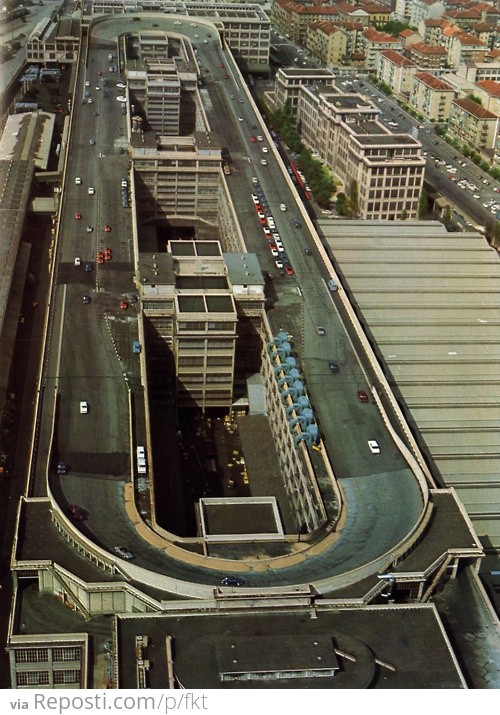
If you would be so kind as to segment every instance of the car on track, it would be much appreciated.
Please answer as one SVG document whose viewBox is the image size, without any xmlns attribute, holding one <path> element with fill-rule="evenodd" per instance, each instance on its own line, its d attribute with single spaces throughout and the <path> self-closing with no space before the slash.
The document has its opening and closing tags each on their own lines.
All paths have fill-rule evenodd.
<svg viewBox="0 0 500 715">
<path fill-rule="evenodd" d="M 115 546 L 114 549 L 115 553 L 122 558 L 127 559 L 125 560 L 130 560 L 134 558 L 134 555 L 129 551 L 127 547 L 123 546 Z"/>
<path fill-rule="evenodd" d="M 231 577 L 224 577 L 221 581 L 221 585 L 226 586 L 241 586 L 245 583 L 244 579 L 237 577 L 229 576 Z"/>
</svg>

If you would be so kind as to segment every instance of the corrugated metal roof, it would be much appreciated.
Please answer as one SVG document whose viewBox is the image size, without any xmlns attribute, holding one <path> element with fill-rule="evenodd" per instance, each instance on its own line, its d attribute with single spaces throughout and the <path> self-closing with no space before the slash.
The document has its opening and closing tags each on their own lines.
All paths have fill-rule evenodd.
<svg viewBox="0 0 500 715">
<path fill-rule="evenodd" d="M 391 384 L 397 388 L 407 408 L 408 419 L 420 436 L 419 441 L 437 481 L 456 488 L 487 548 L 500 550 L 500 486 L 498 477 L 500 470 L 500 267 L 498 255 L 478 233 L 448 233 L 442 224 L 432 221 L 371 221 L 323 220 L 319 226 L 332 252 L 346 288 L 355 300 L 362 320 L 373 338 Z"/>
</svg>

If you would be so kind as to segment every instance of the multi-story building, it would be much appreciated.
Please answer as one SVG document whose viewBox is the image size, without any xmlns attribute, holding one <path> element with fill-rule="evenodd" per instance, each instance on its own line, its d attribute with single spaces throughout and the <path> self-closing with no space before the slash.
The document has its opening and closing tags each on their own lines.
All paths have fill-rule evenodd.
<svg viewBox="0 0 500 715">
<path fill-rule="evenodd" d="M 482 102 L 482 106 L 500 117 L 500 82 L 492 80 L 483 80 L 476 83 L 474 94 L 480 98 Z"/>
<path fill-rule="evenodd" d="M 488 51 L 489 47 L 478 38 L 472 35 L 464 33 L 455 34 L 449 38 L 447 45 L 447 63 L 450 68 L 457 69 L 460 64 L 475 61 L 481 62 Z"/>
<path fill-rule="evenodd" d="M 468 61 L 460 64 L 457 70 L 457 74 L 473 82 L 477 82 L 485 80 L 489 80 L 500 81 L 500 50 L 495 49 L 486 53 L 483 61 L 479 62 Z"/>
<path fill-rule="evenodd" d="M 281 33 L 287 36 L 294 42 L 305 45 L 307 32 L 307 28 L 313 23 L 328 20 L 336 21 L 337 19 L 341 19 L 339 10 L 336 6 L 317 4 L 306 5 L 295 2 L 291 0 L 275 0 L 270 14 L 271 20 Z M 354 19 L 358 22 L 358 18 L 344 17 L 344 19 Z"/>
<path fill-rule="evenodd" d="M 398 35 L 401 39 L 403 43 L 403 48 L 405 49 L 416 42 L 419 42 L 423 40 L 422 36 L 416 31 L 409 29 L 411 28 L 406 28 L 398 33 Z"/>
<path fill-rule="evenodd" d="M 26 59 L 28 63 L 35 63 L 47 66 L 54 65 L 63 65 L 75 63 L 79 57 L 80 37 L 80 21 L 67 16 L 54 22 L 49 18 L 45 18 L 38 23 L 26 41 Z"/>
<path fill-rule="evenodd" d="M 170 241 L 166 253 L 151 254 L 141 253 L 139 268 L 144 314 L 152 365 L 157 357 L 163 364 L 162 369 L 167 373 L 168 364 L 176 377 L 177 405 L 182 406 L 197 406 L 203 410 L 214 407 L 229 408 L 232 402 L 237 321 L 236 306 L 227 278 L 224 258 L 218 241 Z"/>
<path fill-rule="evenodd" d="M 447 61 L 447 53 L 445 47 L 438 45 L 431 46 L 423 42 L 416 42 L 407 49 L 407 54 L 411 60 L 422 68 L 434 69 L 445 68 Z"/>
<path fill-rule="evenodd" d="M 446 9 L 446 4 L 445 0 L 442 2 L 435 0 L 412 0 L 411 3 L 410 16 L 409 21 L 411 25 L 417 27 L 422 20 L 441 17 L 444 13 Z"/>
<path fill-rule="evenodd" d="M 306 47 L 314 58 L 326 65 L 338 64 L 347 57 L 348 36 L 344 29 L 329 21 L 321 21 L 312 24 L 307 28 L 306 43 Z"/>
<path fill-rule="evenodd" d="M 442 38 L 444 29 L 452 24 L 449 20 L 442 18 L 428 18 L 420 22 L 418 26 L 418 32 L 422 37 L 424 42 L 429 45 L 440 45 Z"/>
<path fill-rule="evenodd" d="M 257 4 L 238 2 L 201 2 L 186 0 L 149 0 L 145 3 L 134 0 L 92 0 L 91 9 L 92 14 L 139 12 L 144 9 L 155 9 L 159 11 L 174 12 L 180 15 L 196 17 L 197 21 L 206 22 L 214 31 L 220 31 L 240 66 L 246 70 L 255 72 L 259 71 L 266 72 L 269 68 L 270 28 L 270 21 L 263 8 Z"/>
<path fill-rule="evenodd" d="M 441 79 L 427 72 L 419 72 L 414 75 L 412 88 L 409 102 L 411 107 L 429 119 L 434 119 L 437 121 L 445 121 L 449 114 L 451 103 L 455 96 L 454 88 L 449 84 Z"/>
<path fill-rule="evenodd" d="M 400 53 L 393 50 L 382 50 L 380 54 L 379 64 L 377 72 L 377 78 L 390 86 L 394 94 L 398 96 L 409 96 L 413 85 L 413 77 L 418 70 L 417 65 Z"/>
<path fill-rule="evenodd" d="M 312 86 L 320 82 L 327 86 L 333 87 L 335 84 L 335 77 L 331 71 L 326 69 L 310 69 L 280 68 L 275 76 L 274 105 L 277 108 L 283 107 L 288 100 L 292 111 L 296 116 L 301 87 Z"/>
<path fill-rule="evenodd" d="M 468 98 L 458 98 L 453 100 L 451 104 L 448 125 L 448 133 L 456 140 L 473 148 L 490 150 L 494 149 L 499 126 L 499 116 Z"/>
<path fill-rule="evenodd" d="M 362 50 L 365 55 L 364 67 L 368 69 L 376 69 L 378 65 L 379 54 L 382 50 L 391 49 L 398 51 L 403 49 L 403 40 L 387 33 L 378 31 L 372 28 L 367 28 L 362 34 Z"/>
<path fill-rule="evenodd" d="M 304 143 L 322 156 L 323 160 L 342 181 L 348 193 L 353 181 L 357 186 L 359 201 L 356 211 L 360 217 L 368 219 L 394 219 L 402 217 L 413 218 L 417 216 L 419 198 L 423 183 L 425 159 L 421 154 L 421 143 L 408 135 L 394 135 L 377 121 L 378 109 L 370 102 L 357 94 L 341 94 L 332 92 L 327 86 L 303 87 L 300 94 L 297 117 Z"/>
<path fill-rule="evenodd" d="M 182 137 L 159 137 L 157 146 L 140 146 L 131 148 L 131 156 L 134 168 L 134 176 L 137 208 L 143 220 L 161 220 L 167 217 L 170 223 L 181 225 L 185 223 L 200 225 L 205 224 L 216 226 L 218 221 L 220 195 L 219 191 L 222 179 L 221 158 L 221 149 L 213 145 L 206 134 L 200 133 L 192 136 Z"/>
<path fill-rule="evenodd" d="M 367 2 L 350 7 L 348 2 L 340 2 L 337 6 L 339 10 L 339 15 L 342 19 L 360 22 L 366 26 L 377 27 L 381 26 L 388 22 L 391 18 L 391 9 L 389 5 L 376 2 Z"/>
</svg>

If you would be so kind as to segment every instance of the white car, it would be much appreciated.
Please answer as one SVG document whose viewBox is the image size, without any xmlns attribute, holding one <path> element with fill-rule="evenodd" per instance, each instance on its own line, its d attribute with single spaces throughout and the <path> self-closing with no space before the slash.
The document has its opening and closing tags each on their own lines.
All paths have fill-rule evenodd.
<svg viewBox="0 0 500 715">
<path fill-rule="evenodd" d="M 263 137 L 259 135 L 258 134 L 257 139 L 259 142 L 263 141 Z"/>
<path fill-rule="evenodd" d="M 75 180 L 75 184 L 77 185 L 81 185 L 82 183 L 82 178 L 80 177 L 76 177 Z"/>
<path fill-rule="evenodd" d="M 262 147 L 262 152 L 264 153 L 268 153 L 268 148 L 265 146 Z"/>
<path fill-rule="evenodd" d="M 119 95 L 121 96 L 116 97 L 117 101 L 119 101 L 123 103 L 127 102 L 127 98 L 125 96 Z"/>
<path fill-rule="evenodd" d="M 261 165 L 266 166 L 267 164 L 267 160 L 265 159 L 261 159 Z"/>
<path fill-rule="evenodd" d="M 373 455 L 374 454 L 380 454 L 380 448 L 376 440 L 368 440 L 368 444 L 369 448 Z"/>
<path fill-rule="evenodd" d="M 80 266 L 81 264 L 81 258 L 79 257 L 75 257 L 74 261 L 74 265 L 76 266 Z"/>
<path fill-rule="evenodd" d="M 283 203 L 281 203 L 280 205 L 280 209 L 283 213 L 284 212 L 288 209 L 286 209 L 286 205 Z"/>
<path fill-rule="evenodd" d="M 134 558 L 134 556 L 126 547 L 122 546 L 115 546 L 114 549 L 117 555 L 127 560 L 130 560 Z"/>
<path fill-rule="evenodd" d="M 88 402 L 84 401 L 81 401 L 80 404 L 80 413 L 83 414 L 87 414 L 88 412 Z"/>
<path fill-rule="evenodd" d="M 95 188 L 93 187 L 89 187 L 88 190 L 88 194 L 90 195 L 94 195 L 95 193 Z"/>
</svg>

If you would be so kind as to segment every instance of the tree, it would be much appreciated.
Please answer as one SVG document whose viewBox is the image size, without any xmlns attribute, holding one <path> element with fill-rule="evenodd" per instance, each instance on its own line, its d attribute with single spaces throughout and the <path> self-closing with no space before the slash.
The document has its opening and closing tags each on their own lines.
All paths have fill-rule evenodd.
<svg viewBox="0 0 500 715">
<path fill-rule="evenodd" d="M 359 190 L 357 181 L 353 178 L 350 183 L 348 200 L 349 206 L 349 211 L 350 215 L 357 215 L 359 212 Z"/>
<path fill-rule="evenodd" d="M 336 209 L 339 215 L 344 216 L 348 215 L 348 207 L 347 198 L 344 192 L 340 192 L 337 196 L 336 203 Z"/>
<path fill-rule="evenodd" d="M 429 205 L 428 194 L 425 188 L 426 187 L 422 187 L 419 200 L 418 209 L 418 215 L 419 219 L 423 219 L 429 212 Z"/>
</svg>

